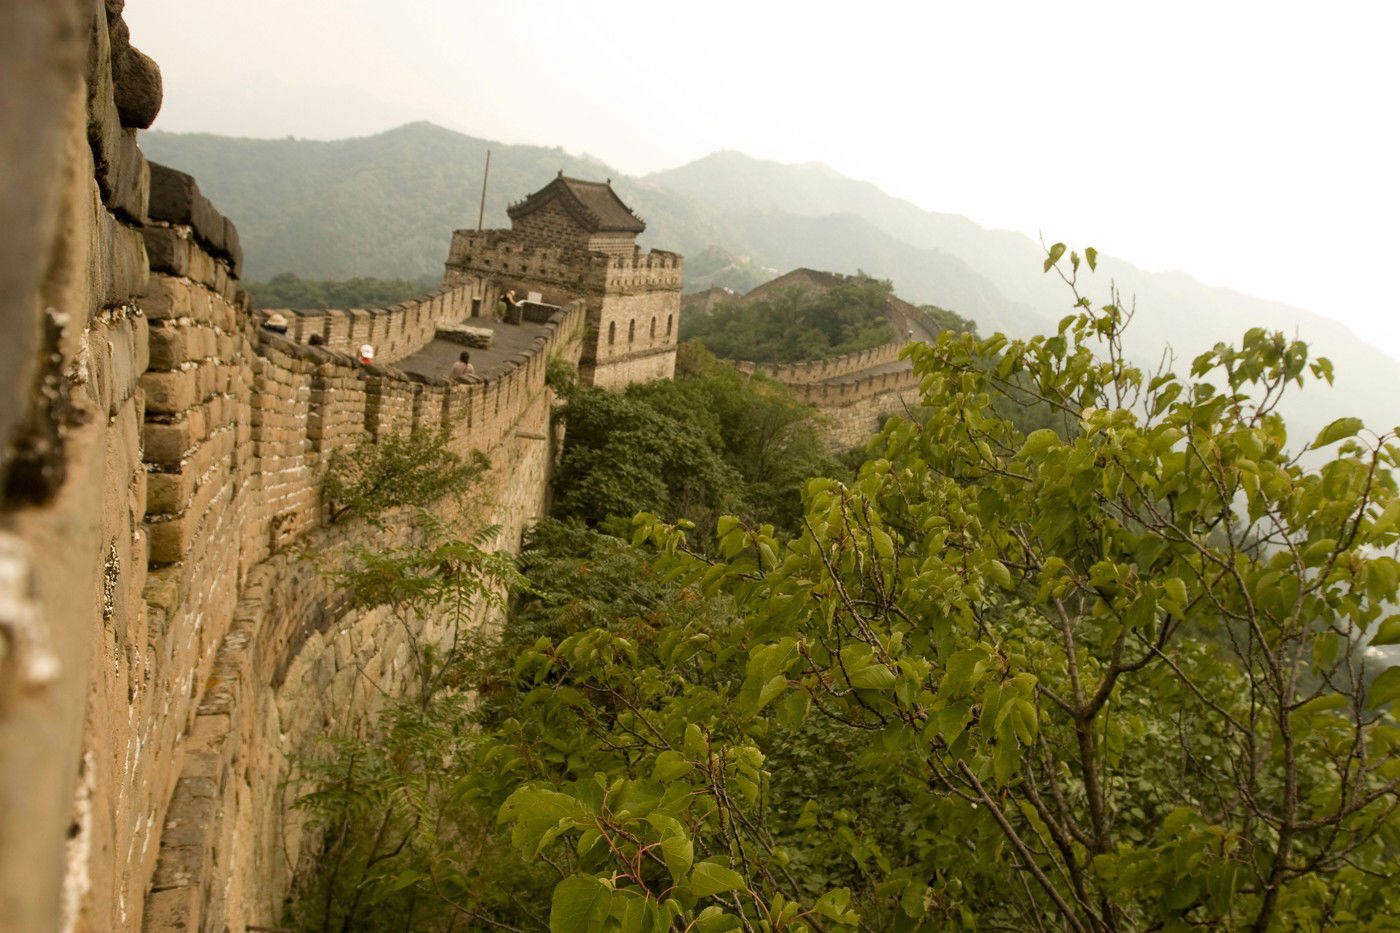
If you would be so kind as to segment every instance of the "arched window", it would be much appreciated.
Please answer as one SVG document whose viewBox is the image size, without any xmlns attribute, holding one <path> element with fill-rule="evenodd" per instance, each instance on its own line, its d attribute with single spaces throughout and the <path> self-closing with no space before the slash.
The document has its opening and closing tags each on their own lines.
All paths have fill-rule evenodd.
<svg viewBox="0 0 1400 933">
<path fill-rule="evenodd" d="M 665 335 L 670 336 L 672 332 L 673 320 L 673 315 L 668 313 Z"/>
<path fill-rule="evenodd" d="M 635 319 L 629 320 L 629 328 L 628 337 L 629 343 L 633 342 L 635 338 Z"/>
<path fill-rule="evenodd" d="M 616 322 L 609 322 L 608 342 L 611 346 L 615 342 L 616 326 Z"/>
<path fill-rule="evenodd" d="M 650 323 L 650 332 L 649 334 L 650 338 L 654 340 L 656 336 L 656 321 L 655 317 L 652 317 Z"/>
</svg>

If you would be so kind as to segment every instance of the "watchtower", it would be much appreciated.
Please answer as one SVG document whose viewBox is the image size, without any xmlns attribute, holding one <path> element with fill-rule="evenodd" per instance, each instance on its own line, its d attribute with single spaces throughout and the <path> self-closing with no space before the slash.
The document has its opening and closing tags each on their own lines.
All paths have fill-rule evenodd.
<svg viewBox="0 0 1400 933">
<path fill-rule="evenodd" d="M 579 369 L 583 384 L 613 387 L 673 376 L 679 323 L 682 256 L 662 250 L 643 252 L 635 240 L 646 226 L 614 191 L 610 183 L 567 178 L 561 173 L 547 185 L 508 208 L 512 229 L 483 231 L 457 230 L 454 235 L 444 277 L 447 285 L 473 274 L 495 282 L 499 293 L 514 287 L 518 293 L 539 292 L 546 303 L 562 304 L 579 299 L 586 301 L 588 328 Z M 487 308 L 493 306 L 497 297 L 489 294 Z"/>
</svg>

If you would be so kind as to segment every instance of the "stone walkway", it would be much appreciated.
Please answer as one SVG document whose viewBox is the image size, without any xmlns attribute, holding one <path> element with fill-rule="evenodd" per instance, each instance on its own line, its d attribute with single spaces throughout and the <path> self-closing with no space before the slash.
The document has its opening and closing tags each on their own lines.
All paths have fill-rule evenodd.
<svg viewBox="0 0 1400 933">
<path fill-rule="evenodd" d="M 471 318 L 463 322 L 473 327 L 494 330 L 495 336 L 490 349 L 471 348 L 453 341 L 435 339 L 420 350 L 394 364 L 395 368 L 408 372 L 445 379 L 449 378 L 450 369 L 462 350 L 469 350 L 476 376 L 488 379 L 504 371 L 512 358 L 526 353 L 532 348 L 535 338 L 548 335 L 548 328 L 545 324 L 527 322 L 517 325 L 494 321 L 488 318 Z"/>
</svg>

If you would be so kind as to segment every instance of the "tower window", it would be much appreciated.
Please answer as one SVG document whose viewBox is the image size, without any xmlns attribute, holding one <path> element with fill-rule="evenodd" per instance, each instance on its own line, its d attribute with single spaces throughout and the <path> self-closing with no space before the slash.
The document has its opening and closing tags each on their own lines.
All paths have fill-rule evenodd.
<svg viewBox="0 0 1400 933">
<path fill-rule="evenodd" d="M 652 317 L 650 323 L 650 332 L 649 334 L 650 338 L 654 340 L 656 336 L 656 321 L 655 317 Z"/>
<path fill-rule="evenodd" d="M 608 342 L 610 345 L 615 343 L 616 327 L 616 322 L 610 322 L 609 325 L 608 338 Z"/>
<path fill-rule="evenodd" d="M 665 335 L 670 336 L 672 332 L 673 320 L 673 315 L 668 313 Z"/>
<path fill-rule="evenodd" d="M 629 328 L 628 337 L 629 343 L 633 342 L 635 337 L 635 319 L 629 320 Z"/>
</svg>

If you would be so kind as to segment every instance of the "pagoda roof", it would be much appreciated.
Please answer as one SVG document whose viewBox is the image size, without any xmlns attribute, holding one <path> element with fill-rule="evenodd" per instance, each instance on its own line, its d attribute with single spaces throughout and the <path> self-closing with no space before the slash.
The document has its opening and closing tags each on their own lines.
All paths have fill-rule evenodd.
<svg viewBox="0 0 1400 933">
<path fill-rule="evenodd" d="M 582 228 L 591 233 L 616 232 L 642 233 L 646 227 L 645 223 L 633 213 L 612 188 L 610 182 L 595 182 L 566 177 L 561 174 L 544 187 L 508 208 L 507 213 L 513 221 L 526 216 L 556 200 L 572 215 Z"/>
</svg>

